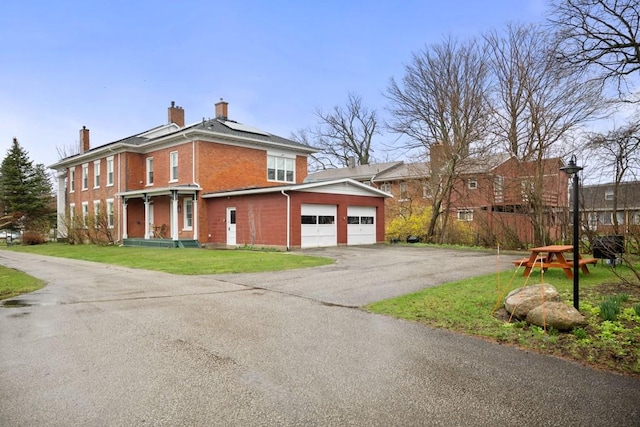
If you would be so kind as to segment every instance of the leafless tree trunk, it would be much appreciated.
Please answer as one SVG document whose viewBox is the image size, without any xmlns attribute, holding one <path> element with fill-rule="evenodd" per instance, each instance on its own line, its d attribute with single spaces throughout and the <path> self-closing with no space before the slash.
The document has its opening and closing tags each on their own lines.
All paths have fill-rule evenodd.
<svg viewBox="0 0 640 427">
<path fill-rule="evenodd" d="M 323 169 L 329 167 L 341 167 L 353 165 L 368 165 L 372 160 L 373 146 L 372 146 L 374 135 L 379 134 L 377 114 L 376 110 L 370 110 L 363 104 L 360 96 L 350 92 L 345 106 L 334 106 L 330 112 L 324 112 L 320 109 L 315 110 L 318 121 L 317 127 L 313 129 L 302 129 L 291 137 L 295 140 L 315 147 L 321 150 L 311 158 L 315 164 L 314 169 Z"/>
<path fill-rule="evenodd" d="M 406 148 L 424 150 L 431 160 L 432 212 L 426 235 L 429 241 L 439 241 L 443 235 L 438 236 L 436 232 L 438 220 L 444 213 L 447 218 L 448 212 L 442 210 L 449 208 L 453 186 L 459 173 L 460 163 L 472 153 L 475 144 L 484 136 L 488 114 L 487 101 L 488 79 L 488 66 L 476 41 L 461 43 L 449 39 L 440 44 L 429 46 L 422 51 L 413 55 L 411 62 L 405 68 L 405 75 L 400 83 L 391 79 L 386 95 L 392 103 L 390 110 L 392 118 L 388 126 L 390 130 L 409 137 Z M 434 151 L 438 151 L 438 155 L 434 157 Z"/>
<path fill-rule="evenodd" d="M 559 32 L 561 40 L 561 58 L 567 63 L 585 67 L 595 66 L 604 79 L 614 79 L 620 88 L 625 76 L 637 75 L 640 70 L 640 41 L 639 37 L 640 14 L 640 3 L 636 0 L 553 0 L 553 16 L 549 19 Z"/>
<path fill-rule="evenodd" d="M 533 174 L 522 185 L 524 207 L 528 209 L 534 230 L 535 244 L 546 244 L 546 219 L 548 212 L 544 184 L 544 160 L 561 153 L 561 144 L 568 134 L 586 121 L 594 117 L 604 104 L 600 97 L 600 87 L 597 83 L 587 81 L 578 68 L 565 66 L 557 60 L 555 40 L 538 26 L 509 25 L 504 32 L 493 31 L 486 34 L 485 39 L 489 47 L 489 61 L 494 79 L 492 90 L 492 132 L 496 141 L 522 162 L 533 161 L 536 165 Z"/>
</svg>

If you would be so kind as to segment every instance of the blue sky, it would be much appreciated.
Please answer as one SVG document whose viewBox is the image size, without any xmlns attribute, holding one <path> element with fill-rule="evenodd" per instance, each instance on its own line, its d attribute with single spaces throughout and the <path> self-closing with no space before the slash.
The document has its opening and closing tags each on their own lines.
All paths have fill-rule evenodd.
<svg viewBox="0 0 640 427">
<path fill-rule="evenodd" d="M 544 22 L 547 2 L 542 0 L 379 1 L 375 0 L 329 1 L 178 1 L 170 2 L 123 0 L 100 1 L 28 0 L 5 2 L 0 8 L 0 147 L 2 159 L 15 136 L 36 163 L 52 164 L 58 160 L 57 148 L 78 144 L 78 130 L 85 124 L 91 131 L 92 148 L 167 122 L 167 108 L 172 100 L 185 109 L 187 124 L 214 116 L 214 104 L 222 97 L 229 103 L 229 118 L 288 138 L 296 130 L 316 124 L 315 108 L 326 110 L 345 103 L 349 91 L 359 94 L 368 108 L 376 110 L 383 121 L 387 102 L 383 95 L 391 77 L 402 78 L 404 65 L 410 62 L 411 55 L 449 35 L 463 39 L 493 28 L 501 28 L 508 22 Z M 382 135 L 378 142 L 391 142 L 395 135 Z"/>
</svg>

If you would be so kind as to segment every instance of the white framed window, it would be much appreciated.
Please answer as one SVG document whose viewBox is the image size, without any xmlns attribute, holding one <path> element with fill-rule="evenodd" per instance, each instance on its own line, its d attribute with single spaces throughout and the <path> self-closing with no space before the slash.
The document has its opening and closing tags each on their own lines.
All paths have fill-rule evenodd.
<svg viewBox="0 0 640 427">
<path fill-rule="evenodd" d="M 468 187 L 470 190 L 474 190 L 478 188 L 478 182 L 476 178 L 472 178 L 468 180 Z"/>
<path fill-rule="evenodd" d="M 380 189 L 385 192 L 390 193 L 391 191 L 391 185 L 389 182 L 385 182 L 381 184 Z"/>
<path fill-rule="evenodd" d="M 109 156 L 111 157 L 107 157 L 106 162 L 107 186 L 111 186 L 114 185 L 114 160 L 113 156 Z"/>
<path fill-rule="evenodd" d="M 102 161 L 98 160 L 94 162 L 94 188 L 99 188 L 100 186 L 101 162 Z"/>
<path fill-rule="evenodd" d="M 100 208 L 101 205 L 99 200 L 93 202 L 94 208 L 93 212 L 94 216 L 94 228 L 99 228 L 101 222 L 100 213 L 101 215 Z"/>
<path fill-rule="evenodd" d="M 430 198 L 431 198 L 431 189 L 429 185 L 427 184 L 423 184 L 422 187 L 423 198 L 427 199 Z"/>
<path fill-rule="evenodd" d="M 183 222 L 185 230 L 193 230 L 193 202 L 192 198 L 185 198 L 183 201 L 183 211 L 184 215 Z"/>
<path fill-rule="evenodd" d="M 69 192 L 71 193 L 75 192 L 75 180 L 76 176 L 75 171 L 75 167 L 69 169 Z"/>
<path fill-rule="evenodd" d="M 154 181 L 154 174 L 153 170 L 154 168 L 153 161 L 153 157 L 148 157 L 146 160 L 146 185 L 153 185 Z"/>
<path fill-rule="evenodd" d="M 598 222 L 598 214 L 595 212 L 590 212 L 588 216 L 588 225 L 589 229 L 595 231 L 597 230 Z"/>
<path fill-rule="evenodd" d="M 87 202 L 82 202 L 82 213 L 83 227 L 86 227 L 87 225 L 87 221 L 89 213 L 89 203 Z"/>
<path fill-rule="evenodd" d="M 72 225 L 74 225 L 76 213 L 75 208 L 75 203 L 70 203 L 69 207 L 70 223 Z"/>
<path fill-rule="evenodd" d="M 87 190 L 88 188 L 89 167 L 88 163 L 86 163 L 82 165 L 82 190 Z"/>
<path fill-rule="evenodd" d="M 174 152 L 170 152 L 170 182 L 173 182 L 178 180 L 178 153 L 179 152 L 175 151 Z"/>
<path fill-rule="evenodd" d="M 473 209 L 458 209 L 457 212 L 457 219 L 460 221 L 469 221 L 467 222 L 473 221 Z"/>
<path fill-rule="evenodd" d="M 273 155 L 267 155 L 267 179 L 270 181 L 291 182 L 295 182 L 295 160 L 296 159 Z"/>
<path fill-rule="evenodd" d="M 614 200 L 614 191 L 612 190 L 606 190 L 605 193 L 605 200 L 612 201 L 610 200 Z"/>
<path fill-rule="evenodd" d="M 114 200 L 112 199 L 108 199 L 107 198 L 106 203 L 107 227 L 112 228 L 114 227 Z"/>
<path fill-rule="evenodd" d="M 400 200 L 406 200 L 408 199 L 407 190 L 407 183 L 405 182 L 401 182 L 400 185 Z"/>
</svg>

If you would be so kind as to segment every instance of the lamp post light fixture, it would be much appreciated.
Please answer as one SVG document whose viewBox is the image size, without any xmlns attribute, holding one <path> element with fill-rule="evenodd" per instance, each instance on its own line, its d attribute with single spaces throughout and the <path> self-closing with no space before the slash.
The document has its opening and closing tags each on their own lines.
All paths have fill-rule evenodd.
<svg viewBox="0 0 640 427">
<path fill-rule="evenodd" d="M 578 173 L 584 168 L 576 164 L 576 156 L 572 155 L 568 164 L 560 169 L 561 170 L 570 176 L 573 175 L 572 193 L 573 205 L 573 301 L 575 309 L 579 311 L 579 180 Z"/>
</svg>

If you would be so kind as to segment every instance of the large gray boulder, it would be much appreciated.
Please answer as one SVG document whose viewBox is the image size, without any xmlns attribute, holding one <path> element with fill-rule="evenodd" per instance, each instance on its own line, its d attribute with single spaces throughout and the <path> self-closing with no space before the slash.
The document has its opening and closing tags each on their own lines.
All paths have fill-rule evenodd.
<svg viewBox="0 0 640 427">
<path fill-rule="evenodd" d="M 509 293 L 505 299 L 504 305 L 507 312 L 517 319 L 524 320 L 532 309 L 540 305 L 545 301 L 560 301 L 560 295 L 552 285 L 545 283 L 546 284 L 533 285 L 515 289 Z"/>
<path fill-rule="evenodd" d="M 576 327 L 582 326 L 586 324 L 585 318 L 573 307 L 561 302 L 546 302 L 530 310 L 526 318 L 527 323 L 547 328 L 552 327 L 558 330 L 563 331 L 570 330 Z"/>
</svg>

